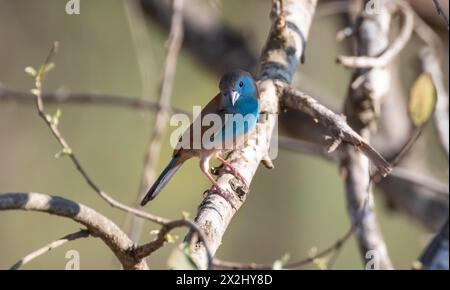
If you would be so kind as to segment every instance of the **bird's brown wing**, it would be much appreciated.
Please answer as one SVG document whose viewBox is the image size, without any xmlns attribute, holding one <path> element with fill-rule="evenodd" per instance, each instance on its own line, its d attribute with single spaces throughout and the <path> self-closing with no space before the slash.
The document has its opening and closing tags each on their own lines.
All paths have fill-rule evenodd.
<svg viewBox="0 0 450 290">
<path fill-rule="evenodd" d="M 194 140 L 194 129 L 196 127 L 201 128 L 201 137 L 210 127 L 211 129 L 212 125 L 208 125 L 202 126 L 202 121 L 205 116 L 209 114 L 217 114 L 220 118 L 222 122 L 221 124 L 225 124 L 225 116 L 228 112 L 224 109 L 223 102 L 223 98 L 221 93 L 219 93 L 202 109 L 201 113 L 184 133 L 180 138 L 177 147 L 174 151 L 173 155 L 181 154 L 182 155 L 187 155 L 186 158 L 199 155 L 199 151 L 203 147 L 201 142 L 201 138 L 195 138 L 200 140 Z M 186 142 L 187 139 L 190 142 Z"/>
</svg>

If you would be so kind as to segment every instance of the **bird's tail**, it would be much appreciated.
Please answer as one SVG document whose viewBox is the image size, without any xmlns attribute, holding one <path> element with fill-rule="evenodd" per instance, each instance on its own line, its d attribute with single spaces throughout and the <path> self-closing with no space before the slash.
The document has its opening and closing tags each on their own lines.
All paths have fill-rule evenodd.
<svg viewBox="0 0 450 290">
<path fill-rule="evenodd" d="M 177 171 L 181 166 L 183 162 L 180 162 L 180 156 L 176 155 L 178 156 L 174 156 L 167 166 L 155 182 L 141 202 L 141 206 L 143 206 L 155 198 L 171 178 Z"/>
</svg>

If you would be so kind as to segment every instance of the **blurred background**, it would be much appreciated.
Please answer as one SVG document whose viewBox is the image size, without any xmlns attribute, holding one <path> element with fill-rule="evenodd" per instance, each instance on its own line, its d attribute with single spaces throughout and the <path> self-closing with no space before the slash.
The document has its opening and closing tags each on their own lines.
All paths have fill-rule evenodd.
<svg viewBox="0 0 450 290">
<path fill-rule="evenodd" d="M 13 90 L 26 91 L 34 86 L 32 79 L 23 72 L 26 66 L 40 66 L 54 40 L 60 41 L 60 51 L 55 59 L 56 65 L 45 83 L 45 92 L 95 92 L 140 98 L 144 92 L 138 62 L 123 1 L 117 0 L 81 1 L 81 15 L 65 14 L 66 1 L 58 0 L 20 1 L 14 0 L 0 0 L 0 83 Z M 259 169 L 253 182 L 249 199 L 231 222 L 216 257 L 232 261 L 270 263 L 289 252 L 292 260 L 305 257 L 313 246 L 322 250 L 340 237 L 349 227 L 343 184 L 336 164 L 319 158 L 281 149 L 273 170 Z M 132 204 L 138 192 L 144 157 L 154 119 L 153 113 L 118 107 L 58 104 L 46 106 L 48 112 L 62 111 L 60 128 L 90 175 L 104 190 L 123 203 Z M 33 103 L 0 102 L 0 192 L 39 192 L 62 196 L 90 206 L 122 226 L 125 214 L 108 206 L 86 184 L 68 159 L 53 157 L 61 149 L 38 116 Z M 351 53 L 348 43 L 336 43 L 336 32 L 347 26 L 344 18 L 324 6 L 330 1 L 323 1 L 311 29 L 306 52 L 307 62 L 298 69 L 297 86 L 313 93 L 339 110 L 350 80 L 351 72 L 335 64 L 336 55 Z M 55 239 L 77 230 L 81 226 L 68 219 L 32 212 L 0 212 L 0 269 L 8 268 L 23 256 Z M 375 193 L 376 208 L 381 226 L 394 266 L 399 269 L 409 269 L 432 237 L 432 233 L 419 223 L 400 211 L 393 211 L 377 189 Z M 209 183 L 198 169 L 197 162 L 191 161 L 183 167 L 157 199 L 144 209 L 167 218 L 180 218 L 182 211 L 190 212 L 193 218 Z M 271 0 L 227 0 L 204 3 L 248 41 L 250 47 L 260 53 L 270 27 L 269 15 Z M 200 63 L 184 48 L 179 58 L 172 100 L 173 107 L 191 111 L 192 105 L 203 105 L 216 94 L 219 76 Z M 79 250 L 82 269 L 118 269 L 118 264 L 109 249 L 98 239 L 89 238 L 69 243 L 31 262 L 24 269 L 64 269 L 67 261 L 64 254 L 71 249 Z M 434 127 L 430 123 L 416 147 L 422 167 L 415 170 L 448 183 L 448 160 L 439 148 Z M 143 86 L 150 89 L 149 99 L 156 99 L 168 32 L 148 18 L 145 22 L 149 41 L 149 77 Z M 406 93 L 421 69 L 416 56 L 417 44 L 413 40 L 402 55 L 400 77 Z M 344 247 L 335 265 L 336 269 L 362 269 L 360 256 L 353 237 Z M 148 259 L 150 268 L 167 269 L 167 258 L 176 243 L 165 246 Z M 422 11 L 430 14 L 429 22 L 443 38 L 448 52 L 448 31 L 440 25 L 440 19 L 429 4 Z M 161 170 L 170 157 L 169 134 L 166 133 L 157 171 Z M 149 241 L 156 226 L 145 221 L 141 242 Z M 445 78 L 448 83 L 448 58 L 445 62 Z M 177 230 L 180 241 L 185 236 L 185 230 Z M 415 5 L 433 1 L 418 0 Z M 303 268 L 314 269 L 314 264 Z"/>
</svg>

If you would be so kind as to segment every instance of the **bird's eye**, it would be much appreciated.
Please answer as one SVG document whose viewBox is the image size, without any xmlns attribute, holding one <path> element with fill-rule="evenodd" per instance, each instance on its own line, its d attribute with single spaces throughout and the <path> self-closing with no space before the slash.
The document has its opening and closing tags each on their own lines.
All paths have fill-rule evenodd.
<svg viewBox="0 0 450 290">
<path fill-rule="evenodd" d="M 243 87 L 243 85 L 244 85 L 242 81 L 239 83 L 240 88 L 241 87 Z"/>
</svg>

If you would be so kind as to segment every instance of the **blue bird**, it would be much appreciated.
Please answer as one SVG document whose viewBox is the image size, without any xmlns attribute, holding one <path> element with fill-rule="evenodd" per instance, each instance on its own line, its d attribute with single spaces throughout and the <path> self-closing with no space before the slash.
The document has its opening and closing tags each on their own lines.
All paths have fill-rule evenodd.
<svg viewBox="0 0 450 290">
<path fill-rule="evenodd" d="M 220 92 L 204 107 L 200 114 L 180 138 L 169 163 L 157 179 L 141 202 L 142 207 L 156 197 L 163 188 L 183 164 L 192 157 L 200 158 L 200 168 L 213 185 L 209 192 L 221 195 L 228 201 L 232 197 L 227 190 L 221 188 L 209 172 L 209 161 L 214 158 L 221 162 L 226 170 L 245 185 L 247 185 L 246 181 L 230 163 L 221 157 L 222 154 L 239 146 L 256 127 L 259 114 L 259 96 L 257 86 L 252 76 L 247 72 L 238 69 L 227 73 L 221 78 L 219 85 Z M 211 125 L 211 119 L 219 120 L 220 126 Z M 195 134 L 195 128 L 200 128 L 200 134 Z"/>
</svg>

